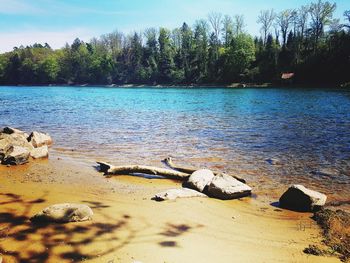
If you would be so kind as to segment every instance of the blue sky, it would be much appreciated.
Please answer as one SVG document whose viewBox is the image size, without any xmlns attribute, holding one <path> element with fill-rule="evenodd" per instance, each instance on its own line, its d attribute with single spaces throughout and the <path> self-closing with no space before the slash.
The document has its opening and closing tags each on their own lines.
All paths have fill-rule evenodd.
<svg viewBox="0 0 350 263">
<path fill-rule="evenodd" d="M 259 26 L 255 23 L 260 10 L 273 8 L 276 12 L 288 8 L 295 8 L 311 2 L 306 0 L 259 0 L 255 1 L 249 0 L 0 0 L 0 52 L 12 50 L 13 46 L 28 45 L 37 42 L 43 43 L 48 42 L 53 48 L 60 48 L 67 42 L 71 43 L 76 37 L 88 42 L 92 37 L 118 30 L 126 33 L 143 30 L 148 27 L 156 27 L 163 26 L 171 29 L 180 26 L 185 21 L 191 25 L 198 19 L 206 18 L 208 13 L 217 12 L 230 15 L 243 14 L 246 22 L 246 30 L 253 35 L 259 35 Z M 345 10 L 350 9 L 350 0 L 337 0 L 337 10 L 335 16 L 340 18 Z"/>
</svg>

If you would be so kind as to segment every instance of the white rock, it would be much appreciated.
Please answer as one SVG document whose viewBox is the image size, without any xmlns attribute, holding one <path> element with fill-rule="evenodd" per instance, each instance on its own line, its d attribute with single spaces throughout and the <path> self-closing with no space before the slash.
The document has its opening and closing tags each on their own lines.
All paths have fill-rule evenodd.
<svg viewBox="0 0 350 263">
<path fill-rule="evenodd" d="M 0 133 L 0 140 L 3 141 L 3 144 L 7 143 L 7 145 L 9 145 L 20 146 L 28 149 L 29 150 L 33 149 L 34 147 L 27 141 L 27 137 L 23 134 L 19 133 L 14 133 L 10 134 Z"/>
<path fill-rule="evenodd" d="M 186 184 L 186 186 L 187 186 L 198 191 L 203 192 L 203 191 L 207 185 L 209 185 L 214 177 L 214 173 L 211 170 L 207 169 L 200 169 L 191 174 Z"/>
<path fill-rule="evenodd" d="M 33 150 L 31 150 L 30 155 L 32 158 L 36 159 L 43 158 L 47 158 L 49 154 L 48 147 L 49 146 L 45 145 L 37 148 L 33 148 Z"/>
<path fill-rule="evenodd" d="M 34 222 L 58 222 L 62 223 L 73 222 L 79 222 L 83 221 L 92 220 L 93 212 L 89 206 L 83 204 L 65 203 L 60 204 L 56 204 L 48 207 L 44 209 L 33 217 L 30 219 Z"/>
<path fill-rule="evenodd" d="M 197 191 L 190 189 L 185 188 L 181 188 L 179 189 L 170 189 L 162 192 L 155 195 L 152 199 L 158 201 L 170 200 L 174 200 L 178 198 L 200 197 L 207 197 L 206 195 Z"/>
<path fill-rule="evenodd" d="M 46 145 L 50 146 L 53 142 L 52 139 L 48 134 L 44 133 L 42 133 L 34 131 L 35 132 L 32 132 L 28 138 L 28 141 L 36 148 Z"/>
<path fill-rule="evenodd" d="M 233 199 L 242 197 L 250 195 L 252 188 L 247 185 L 228 175 L 224 174 L 220 174 L 220 175 L 215 176 L 209 185 L 208 190 L 209 196 L 225 200 L 228 199 Z"/>
</svg>

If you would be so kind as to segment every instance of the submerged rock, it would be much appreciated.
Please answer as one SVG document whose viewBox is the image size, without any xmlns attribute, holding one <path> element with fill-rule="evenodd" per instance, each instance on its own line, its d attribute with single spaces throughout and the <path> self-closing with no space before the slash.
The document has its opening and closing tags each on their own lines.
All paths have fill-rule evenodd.
<svg viewBox="0 0 350 263">
<path fill-rule="evenodd" d="M 6 151 L 6 152 L 2 161 L 3 164 L 8 165 L 18 165 L 22 164 L 27 163 L 30 155 L 30 153 L 28 149 L 23 147 L 11 145 Z"/>
<path fill-rule="evenodd" d="M 43 158 L 47 158 L 49 154 L 48 150 L 48 146 L 46 145 L 44 146 L 40 146 L 42 147 L 35 148 L 30 152 L 30 156 L 35 159 Z"/>
<path fill-rule="evenodd" d="M 280 197 L 279 202 L 280 207 L 281 207 L 297 211 L 312 211 L 316 210 L 325 205 L 327 196 L 323 194 L 316 191 L 311 190 L 307 188 L 302 185 L 293 185 Z"/>
<path fill-rule="evenodd" d="M 205 187 L 209 185 L 214 177 L 214 173 L 210 170 L 206 169 L 200 169 L 191 174 L 185 186 L 196 190 L 202 192 L 205 188 Z"/>
<path fill-rule="evenodd" d="M 266 159 L 266 162 L 270 164 L 271 165 L 282 165 L 282 161 L 280 159 L 276 158 L 268 158 L 270 159 Z"/>
<path fill-rule="evenodd" d="M 48 207 L 44 209 L 33 217 L 31 219 L 32 222 L 55 222 L 59 223 L 76 222 L 91 220 L 93 215 L 93 210 L 88 206 L 83 204 L 65 203 L 60 204 L 56 204 Z"/>
<path fill-rule="evenodd" d="M 53 143 L 52 139 L 48 134 L 44 133 L 42 133 L 34 131 L 35 132 L 32 132 L 28 138 L 28 141 L 36 148 L 46 145 L 48 146 L 52 144 Z"/>
<path fill-rule="evenodd" d="M 233 199 L 247 196 L 251 195 L 251 187 L 226 174 L 221 174 L 216 176 L 215 176 L 209 185 L 208 190 L 209 195 L 213 197 L 225 200 L 229 199 Z"/>
<path fill-rule="evenodd" d="M 197 191 L 190 189 L 185 188 L 181 188 L 179 189 L 170 189 L 162 192 L 155 195 L 152 199 L 158 201 L 170 200 L 174 200 L 178 198 L 200 197 L 207 197 L 206 195 Z"/>
<path fill-rule="evenodd" d="M 309 172 L 313 175 L 324 177 L 337 178 L 339 175 L 339 171 L 335 168 L 323 168 Z"/>
</svg>

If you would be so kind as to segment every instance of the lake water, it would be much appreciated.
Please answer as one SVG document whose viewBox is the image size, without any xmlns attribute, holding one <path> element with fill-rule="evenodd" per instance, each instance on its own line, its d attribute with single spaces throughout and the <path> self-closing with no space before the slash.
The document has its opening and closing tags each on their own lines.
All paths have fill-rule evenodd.
<svg viewBox="0 0 350 263">
<path fill-rule="evenodd" d="M 287 89 L 277 88 L 259 89 L 249 88 L 239 89 L 217 88 L 114 88 L 92 87 L 0 87 L 0 126 L 13 126 L 27 131 L 38 130 L 50 133 L 55 142 L 51 152 L 54 157 L 59 156 L 73 158 L 92 165 L 96 159 L 109 161 L 115 164 L 133 163 L 159 165 L 162 158 L 172 155 L 179 163 L 202 167 L 208 167 L 245 177 L 254 184 L 267 189 L 286 186 L 291 183 L 302 183 L 321 190 L 340 200 L 349 199 L 350 191 L 350 91 L 329 89 Z M 269 158 L 278 158 L 281 165 L 272 165 L 267 162 Z"/>
</svg>

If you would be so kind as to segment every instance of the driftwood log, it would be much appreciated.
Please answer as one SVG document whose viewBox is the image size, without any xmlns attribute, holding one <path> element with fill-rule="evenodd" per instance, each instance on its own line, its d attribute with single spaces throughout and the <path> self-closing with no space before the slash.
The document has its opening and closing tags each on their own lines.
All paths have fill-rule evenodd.
<svg viewBox="0 0 350 263">
<path fill-rule="evenodd" d="M 171 168 L 178 171 L 186 173 L 191 174 L 197 170 L 199 170 L 198 168 L 182 167 L 175 165 L 171 157 L 168 157 L 161 161 Z M 233 177 L 239 181 L 243 183 L 247 183 L 246 182 L 243 178 L 240 178 L 236 176 L 231 176 Z M 213 171 L 214 175 L 217 175 L 223 173 L 221 172 Z"/>
<path fill-rule="evenodd" d="M 105 174 L 106 175 L 126 175 L 130 174 L 139 173 L 164 176 L 171 179 L 186 180 L 190 175 L 190 174 L 168 169 L 142 165 L 132 165 L 114 166 L 108 163 L 102 162 L 96 162 L 100 165 L 99 170 Z"/>
<path fill-rule="evenodd" d="M 162 168 L 150 166 L 142 165 L 131 165 L 115 166 L 105 162 L 97 162 L 99 165 L 99 170 L 106 175 L 126 175 L 138 173 L 154 175 L 158 175 L 172 179 L 183 180 L 187 180 L 191 174 L 197 170 L 196 168 L 182 167 L 175 165 L 171 157 L 168 157 L 161 162 L 165 163 L 168 166 L 173 170 Z M 247 183 L 245 180 L 236 176 L 233 176 L 234 178 L 243 183 Z M 221 174 L 221 172 L 212 172 L 216 175 Z"/>
</svg>

